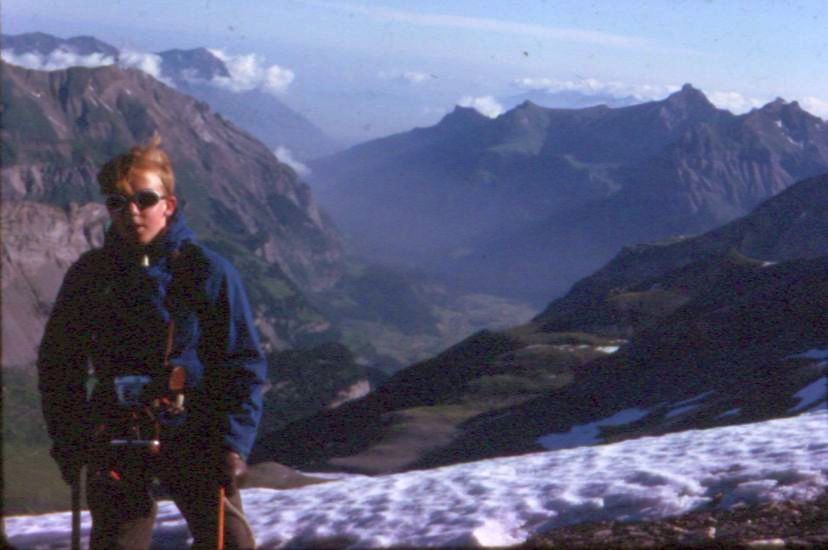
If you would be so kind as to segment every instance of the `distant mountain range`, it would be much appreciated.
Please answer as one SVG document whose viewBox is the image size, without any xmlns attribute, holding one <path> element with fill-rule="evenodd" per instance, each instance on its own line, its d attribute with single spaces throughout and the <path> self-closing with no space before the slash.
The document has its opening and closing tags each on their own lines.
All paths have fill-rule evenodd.
<svg viewBox="0 0 828 550">
<path fill-rule="evenodd" d="M 230 80 L 231 75 L 225 62 L 206 48 L 196 48 L 188 50 L 175 49 L 159 52 L 161 76 L 178 89 L 208 103 L 213 110 L 245 129 L 275 151 L 281 147 L 298 160 L 331 154 L 341 148 L 339 144 L 302 115 L 290 108 L 274 94 L 255 89 L 232 90 L 217 84 L 217 78 Z M 64 39 L 43 33 L 27 33 L 18 35 L 1 35 L 3 49 L 17 56 L 32 54 L 47 56 L 56 52 L 62 52 L 81 58 L 97 54 L 100 61 L 107 60 L 112 64 L 122 58 L 122 52 L 113 46 L 93 37 L 76 37 Z"/>
<path fill-rule="evenodd" d="M 35 32 L 16 35 L 1 34 L 2 49 L 7 50 L 19 55 L 30 53 L 34 53 L 45 56 L 57 51 L 61 51 L 75 55 L 86 56 L 94 54 L 98 54 L 118 60 L 119 52 L 117 48 L 90 36 L 80 36 L 64 39 L 41 32 Z"/>
<path fill-rule="evenodd" d="M 499 103 L 510 110 L 528 101 L 542 107 L 562 109 L 579 109 L 603 105 L 614 108 L 629 106 L 645 102 L 630 95 L 618 97 L 607 93 L 589 93 L 573 90 L 533 89 L 522 93 L 500 98 Z"/>
<path fill-rule="evenodd" d="M 704 231 L 744 214 L 795 181 L 828 170 L 828 126 L 793 103 L 778 100 L 739 117 L 714 107 L 700 91 L 688 85 L 664 100 L 614 109 L 603 106 L 572 110 L 543 108 L 528 102 L 492 120 L 471 109 L 458 108 L 436 125 L 369 142 L 312 163 L 311 182 L 319 199 L 358 250 L 374 258 L 395 263 L 413 263 L 454 280 L 461 288 L 483 290 L 540 304 L 557 295 L 608 260 L 624 245 Z"/>
<path fill-rule="evenodd" d="M 664 244 L 629 247 L 594 275 L 579 282 L 568 295 L 554 302 L 529 324 L 500 332 L 481 332 L 434 358 L 399 372 L 373 395 L 293 424 L 267 441 L 269 456 L 301 467 L 343 468 L 366 473 L 402 471 L 553 448 L 560 448 L 786 416 L 825 404 L 828 379 L 828 323 L 826 316 L 828 257 L 828 175 L 800 182 L 742 218 L 697 237 Z"/>
</svg>

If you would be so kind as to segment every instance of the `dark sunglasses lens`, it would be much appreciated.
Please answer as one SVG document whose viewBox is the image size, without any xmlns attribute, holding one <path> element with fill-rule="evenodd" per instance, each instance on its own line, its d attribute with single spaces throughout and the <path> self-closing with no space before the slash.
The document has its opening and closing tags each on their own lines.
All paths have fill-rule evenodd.
<svg viewBox="0 0 828 550">
<path fill-rule="evenodd" d="M 122 195 L 115 194 L 107 196 L 105 203 L 107 207 L 112 210 L 121 210 L 128 203 L 128 199 Z"/>
<path fill-rule="evenodd" d="M 151 191 L 141 191 L 136 194 L 134 199 L 140 209 L 144 210 L 143 209 L 151 207 L 155 205 L 160 201 L 161 197 L 157 194 Z"/>
<path fill-rule="evenodd" d="M 163 198 L 153 191 L 145 190 L 137 193 L 131 197 L 126 197 L 119 194 L 115 194 L 109 195 L 106 199 L 106 207 L 115 211 L 122 210 L 130 202 L 135 202 L 140 210 L 154 206 Z"/>
</svg>

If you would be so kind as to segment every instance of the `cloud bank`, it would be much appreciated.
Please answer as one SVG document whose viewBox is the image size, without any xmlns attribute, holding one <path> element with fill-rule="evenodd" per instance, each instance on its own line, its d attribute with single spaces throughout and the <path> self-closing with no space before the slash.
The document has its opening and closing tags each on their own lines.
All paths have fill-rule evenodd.
<svg viewBox="0 0 828 550">
<path fill-rule="evenodd" d="M 416 85 L 424 83 L 437 77 L 431 74 L 419 71 L 382 71 L 378 73 L 378 77 L 383 80 L 392 80 L 406 83 Z"/>
<path fill-rule="evenodd" d="M 825 120 L 828 120 L 828 100 L 810 96 L 804 98 L 800 101 L 800 105 L 807 111 Z"/>
<path fill-rule="evenodd" d="M 12 49 L 2 49 L 0 55 L 3 60 L 11 64 L 30 69 L 47 71 L 64 69 L 72 66 L 93 67 L 112 65 L 116 63 L 116 59 L 101 53 L 95 53 L 87 55 L 80 55 L 64 49 L 57 49 L 46 55 L 35 53 L 16 54 Z"/>
<path fill-rule="evenodd" d="M 764 105 L 768 102 L 757 98 L 749 97 L 737 92 L 729 91 L 714 91 L 707 94 L 708 99 L 719 108 L 726 109 L 735 114 L 741 114 Z"/>
<path fill-rule="evenodd" d="M 224 63 L 230 75 L 229 77 L 216 76 L 209 83 L 237 92 L 258 89 L 272 93 L 284 93 L 295 78 L 295 74 L 292 70 L 275 65 L 266 66 L 263 59 L 256 54 L 231 55 L 219 49 L 210 49 L 209 51 Z"/>
<path fill-rule="evenodd" d="M 465 96 L 459 100 L 457 104 L 462 107 L 470 107 L 475 109 L 480 113 L 490 118 L 495 118 L 506 111 L 504 107 L 491 96 L 483 96 L 479 97 Z"/>
<path fill-rule="evenodd" d="M 120 53 L 119 66 L 141 70 L 158 80 L 163 82 L 168 85 L 173 85 L 170 81 L 162 77 L 162 58 L 157 54 L 127 50 Z"/>
<path fill-rule="evenodd" d="M 16 54 L 12 49 L 5 49 L 0 52 L 3 60 L 15 65 L 34 70 L 60 70 L 75 66 L 94 67 L 116 65 L 140 70 L 170 86 L 174 86 L 170 80 L 162 76 L 163 59 L 158 54 L 129 50 L 121 51 L 118 59 L 101 53 L 80 55 L 64 49 L 57 49 L 46 55 L 35 53 Z M 209 50 L 226 65 L 230 77 L 216 76 L 208 83 L 236 92 L 258 89 L 272 93 L 284 93 L 296 77 L 292 70 L 275 65 L 267 65 L 261 57 L 255 54 L 230 55 L 221 50 Z M 421 73 L 404 73 L 405 78 L 414 81 L 418 80 Z M 184 78 L 191 81 L 198 81 L 194 78 L 187 78 L 185 73 Z"/>
<path fill-rule="evenodd" d="M 564 80 L 541 77 L 526 77 L 512 81 L 513 86 L 526 90 L 542 90 L 552 92 L 558 92 L 569 91 L 582 93 L 586 95 L 609 95 L 620 98 L 625 97 L 632 97 L 641 101 L 647 101 L 661 99 L 681 88 L 677 85 L 631 84 L 618 81 L 604 81 L 593 78 L 586 78 L 575 80 Z"/>
</svg>

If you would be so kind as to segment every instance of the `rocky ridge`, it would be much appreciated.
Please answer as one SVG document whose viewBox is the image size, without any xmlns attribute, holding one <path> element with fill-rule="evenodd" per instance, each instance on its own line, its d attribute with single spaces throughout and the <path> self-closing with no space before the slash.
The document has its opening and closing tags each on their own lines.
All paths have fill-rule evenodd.
<svg viewBox="0 0 828 550">
<path fill-rule="evenodd" d="M 172 49 L 156 53 L 159 59 L 160 77 L 180 91 L 209 104 L 214 111 L 231 120 L 274 150 L 285 148 L 299 159 L 305 159 L 330 154 L 339 149 L 339 145 L 303 115 L 287 106 L 283 99 L 271 93 L 248 87 L 228 86 L 232 78 L 226 63 L 207 48 L 200 47 L 186 50 Z M 65 39 L 44 33 L 25 33 L 17 35 L 1 35 L 3 49 L 16 56 L 37 55 L 47 58 L 54 56 L 58 60 L 63 56 L 98 56 L 98 63 L 117 64 L 123 57 L 119 49 L 94 37 L 81 36 Z"/>
<path fill-rule="evenodd" d="M 687 85 L 664 100 L 618 108 L 548 109 L 526 102 L 492 120 L 470 109 L 458 108 L 436 125 L 369 142 L 312 163 L 311 181 L 320 199 L 343 230 L 373 254 L 388 261 L 417 262 L 463 286 L 544 303 L 611 259 L 622 246 L 706 231 L 744 215 L 763 201 L 798 181 L 828 171 L 828 126 L 796 104 L 779 100 L 740 116 L 715 108 L 700 90 Z"/>
</svg>

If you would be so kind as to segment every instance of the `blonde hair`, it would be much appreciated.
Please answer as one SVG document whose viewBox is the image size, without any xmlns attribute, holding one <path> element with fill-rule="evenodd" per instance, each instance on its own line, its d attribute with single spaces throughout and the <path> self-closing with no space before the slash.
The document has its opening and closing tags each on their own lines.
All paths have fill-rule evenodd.
<svg viewBox="0 0 828 550">
<path fill-rule="evenodd" d="M 97 175 L 101 193 L 105 195 L 129 190 L 129 182 L 136 174 L 144 172 L 155 172 L 160 178 L 167 195 L 174 195 L 175 189 L 175 177 L 168 155 L 160 148 L 161 136 L 155 131 L 145 144 L 132 147 L 128 152 L 117 156 L 105 163 Z"/>
</svg>

